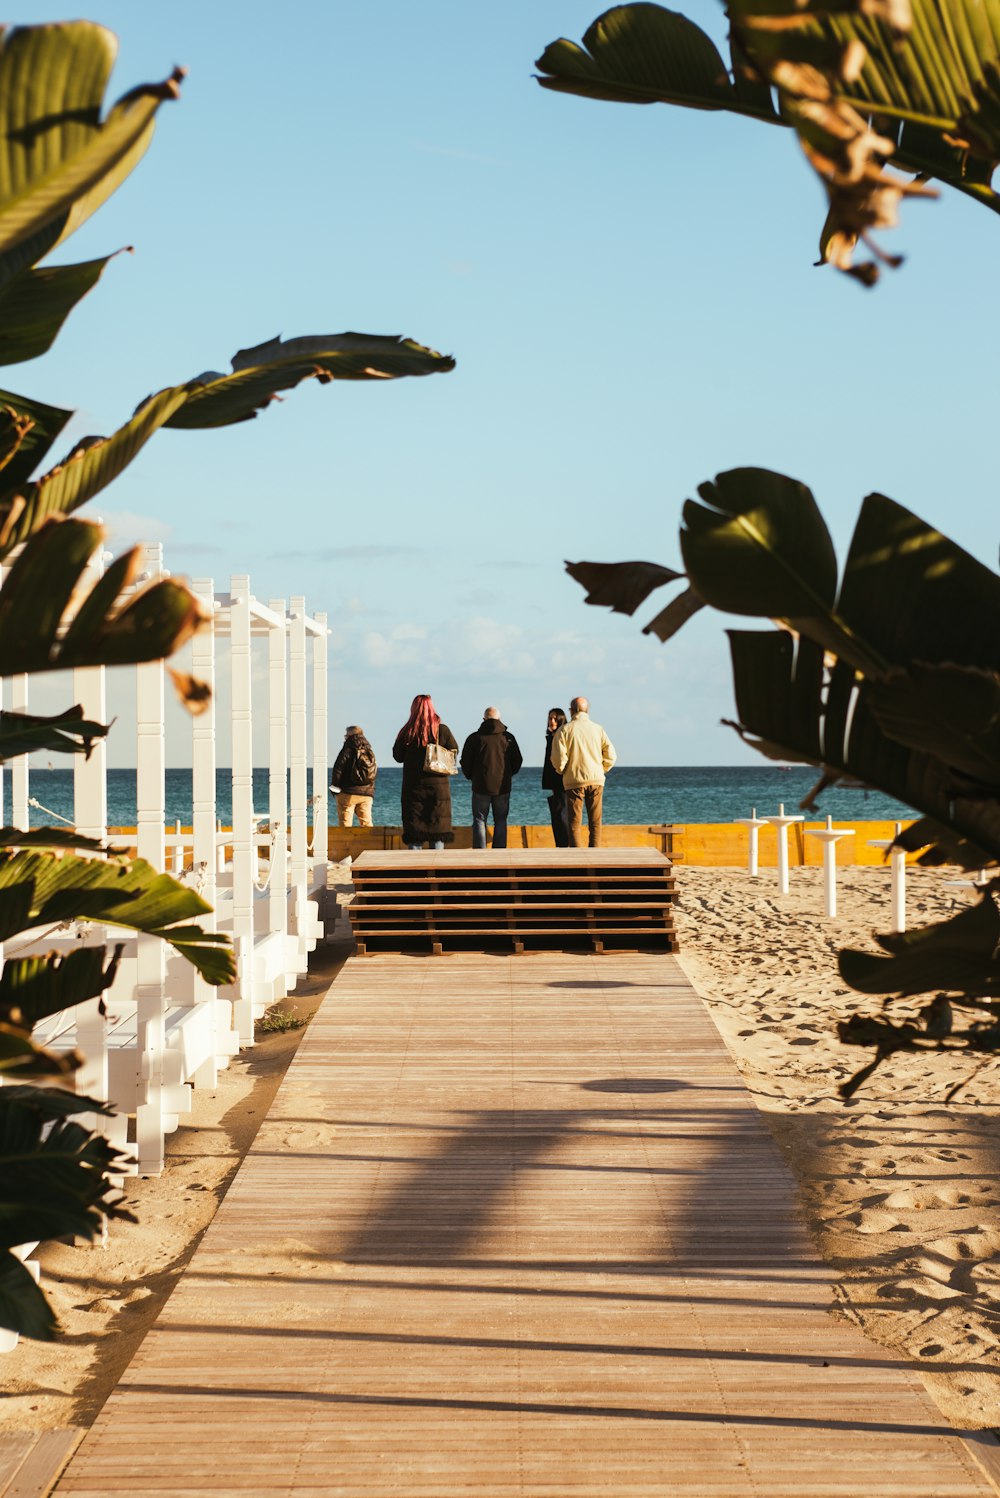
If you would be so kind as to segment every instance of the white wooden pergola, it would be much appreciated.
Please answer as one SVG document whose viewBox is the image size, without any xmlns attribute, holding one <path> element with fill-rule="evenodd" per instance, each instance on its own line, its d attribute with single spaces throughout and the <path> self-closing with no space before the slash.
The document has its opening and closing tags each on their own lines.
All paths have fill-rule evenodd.
<svg viewBox="0 0 1000 1498">
<path fill-rule="evenodd" d="M 136 667 L 137 855 L 191 882 L 215 910 L 202 923 L 233 936 L 238 968 L 236 983 L 222 990 L 209 986 L 191 965 L 155 936 L 130 936 L 103 1017 L 95 1000 L 48 1019 L 35 1032 L 48 1046 L 80 1046 L 88 1059 L 76 1078 L 77 1090 L 117 1105 L 118 1117 L 98 1122 L 125 1149 L 129 1116 L 135 1116 L 135 1169 L 151 1175 L 163 1168 L 164 1138 L 190 1109 L 192 1086 L 212 1086 L 233 1054 L 254 1041 L 254 1025 L 268 1007 L 293 990 L 323 932 L 321 910 L 327 879 L 327 615 L 308 615 L 303 597 L 259 603 L 246 576 L 235 576 L 227 593 L 217 593 L 211 578 L 192 584 L 208 622 L 192 641 L 192 672 L 214 688 L 209 708 L 192 720 L 193 814 L 191 830 L 166 830 L 165 665 L 159 661 Z M 88 760 L 74 759 L 74 822 L 81 832 L 107 838 L 107 746 L 99 739 Z M 232 827 L 221 828 L 217 806 L 219 725 L 214 693 L 217 677 L 216 642 L 229 639 Z M 253 649 L 260 638 L 267 640 L 268 806 L 259 812 L 253 804 Z M 107 722 L 106 670 L 98 666 L 73 672 L 73 693 L 88 718 Z M 31 801 L 27 756 L 10 765 L 11 824 L 29 828 Z M 123 932 L 81 923 L 48 937 L 44 949 L 122 939 Z M 138 587 L 164 574 L 161 546 L 145 546 Z M 11 707 L 28 708 L 27 678 L 11 679 Z M 105 560 L 99 555 L 92 563 L 89 583 L 99 576 Z M 314 793 L 307 787 L 311 757 Z"/>
</svg>

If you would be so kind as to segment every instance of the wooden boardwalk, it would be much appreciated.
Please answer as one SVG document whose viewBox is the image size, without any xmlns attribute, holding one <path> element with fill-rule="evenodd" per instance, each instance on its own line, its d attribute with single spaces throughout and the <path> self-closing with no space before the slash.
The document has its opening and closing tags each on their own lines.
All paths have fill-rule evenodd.
<svg viewBox="0 0 1000 1498">
<path fill-rule="evenodd" d="M 379 957 L 348 962 L 312 1023 L 256 1141 L 187 1271 L 57 1488 L 60 1498 L 140 1493 L 178 1498 L 370 1498 L 640 1498 L 644 1496 L 966 1498 L 998 1491 L 905 1366 L 829 1313 L 830 1277 L 795 1218 L 793 1184 L 708 1017 L 673 956 L 544 954 L 533 956 Z"/>
</svg>

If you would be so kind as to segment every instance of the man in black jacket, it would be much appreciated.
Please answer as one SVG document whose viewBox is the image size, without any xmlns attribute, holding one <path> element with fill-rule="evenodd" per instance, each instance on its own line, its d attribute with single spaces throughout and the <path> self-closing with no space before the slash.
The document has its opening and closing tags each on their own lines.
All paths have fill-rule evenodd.
<svg viewBox="0 0 1000 1498">
<path fill-rule="evenodd" d="M 333 766 L 331 788 L 336 794 L 338 825 L 352 826 L 356 810 L 359 827 L 372 827 L 372 812 L 377 766 L 371 745 L 358 725 L 351 725 L 346 729 L 344 744 Z"/>
<path fill-rule="evenodd" d="M 499 849 L 507 847 L 507 823 L 512 778 L 522 767 L 522 756 L 516 740 L 501 721 L 498 708 L 487 707 L 481 727 L 468 737 L 463 748 L 460 762 L 463 773 L 472 783 L 473 847 L 486 849 L 486 827 L 491 811 L 494 825 L 493 848 Z"/>
</svg>

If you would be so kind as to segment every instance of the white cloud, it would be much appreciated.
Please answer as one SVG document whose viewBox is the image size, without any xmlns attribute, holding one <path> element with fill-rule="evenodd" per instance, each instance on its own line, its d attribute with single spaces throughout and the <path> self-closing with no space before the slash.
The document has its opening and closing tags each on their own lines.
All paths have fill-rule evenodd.
<svg viewBox="0 0 1000 1498">
<path fill-rule="evenodd" d="M 384 669 L 402 666 L 427 664 L 429 652 L 421 645 L 428 635 L 425 627 L 409 622 L 401 622 L 386 632 L 370 631 L 364 635 L 361 645 L 362 658 L 367 665 L 375 669 Z"/>
</svg>

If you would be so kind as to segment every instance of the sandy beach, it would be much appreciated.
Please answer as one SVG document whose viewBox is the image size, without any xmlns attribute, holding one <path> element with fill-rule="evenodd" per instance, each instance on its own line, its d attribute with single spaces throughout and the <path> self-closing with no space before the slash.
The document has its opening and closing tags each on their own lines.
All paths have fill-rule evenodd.
<svg viewBox="0 0 1000 1498">
<path fill-rule="evenodd" d="M 837 1097 L 836 1085 L 870 1059 L 870 1053 L 839 1045 L 835 1022 L 858 1010 L 871 1013 L 879 1002 L 848 990 L 839 980 L 835 951 L 845 945 L 874 948 L 872 932 L 889 930 L 889 873 L 876 867 L 840 870 L 837 919 L 824 918 L 820 870 L 794 869 L 789 897 L 778 896 L 773 869 L 751 881 L 743 870 L 679 868 L 679 926 L 682 962 L 704 999 L 801 1187 L 804 1212 L 823 1255 L 839 1272 L 838 1294 L 844 1309 L 873 1339 L 913 1357 L 933 1397 L 953 1424 L 969 1428 L 1000 1426 L 1000 1150 L 996 1137 L 996 1111 L 1000 1096 L 1000 1064 L 989 1064 L 946 1108 L 942 1102 L 951 1087 L 974 1072 L 975 1060 L 897 1056 L 882 1066 L 847 1106 Z M 948 883 L 957 873 L 910 869 L 906 877 L 909 926 L 935 921 L 974 899 L 971 888 Z"/>
<path fill-rule="evenodd" d="M 778 897 L 772 870 L 752 882 L 742 870 L 679 867 L 681 961 L 705 1000 L 801 1187 L 804 1211 L 823 1254 L 837 1268 L 839 1304 L 872 1338 L 913 1358 L 943 1412 L 960 1427 L 1000 1426 L 1000 1154 L 994 1137 L 1000 1067 L 982 1069 L 953 1105 L 942 1106 L 949 1088 L 974 1068 L 950 1058 L 897 1058 L 883 1067 L 847 1107 L 836 1096 L 836 1084 L 864 1063 L 864 1053 L 839 1046 L 834 1022 L 868 1003 L 840 984 L 834 955 L 841 944 L 867 945 L 888 923 L 888 872 L 875 867 L 840 871 L 840 916 L 825 920 L 819 869 L 793 870 L 791 895 Z M 258 1127 L 303 1032 L 271 1036 L 234 1061 L 212 1094 L 196 1094 L 194 1114 L 169 1141 L 169 1166 L 160 1178 L 127 1181 L 126 1197 L 139 1225 L 112 1224 L 106 1249 L 48 1245 L 41 1254 L 45 1282 L 65 1332 L 54 1344 L 23 1343 L 0 1363 L 0 1428 L 25 1430 L 90 1424 L 181 1273 Z M 947 884 L 948 873 L 912 870 L 908 878 L 910 924 L 939 918 L 973 898 L 971 889 Z M 314 1009 L 337 969 L 343 949 L 317 968 L 290 1007 L 305 1015 Z"/>
</svg>

